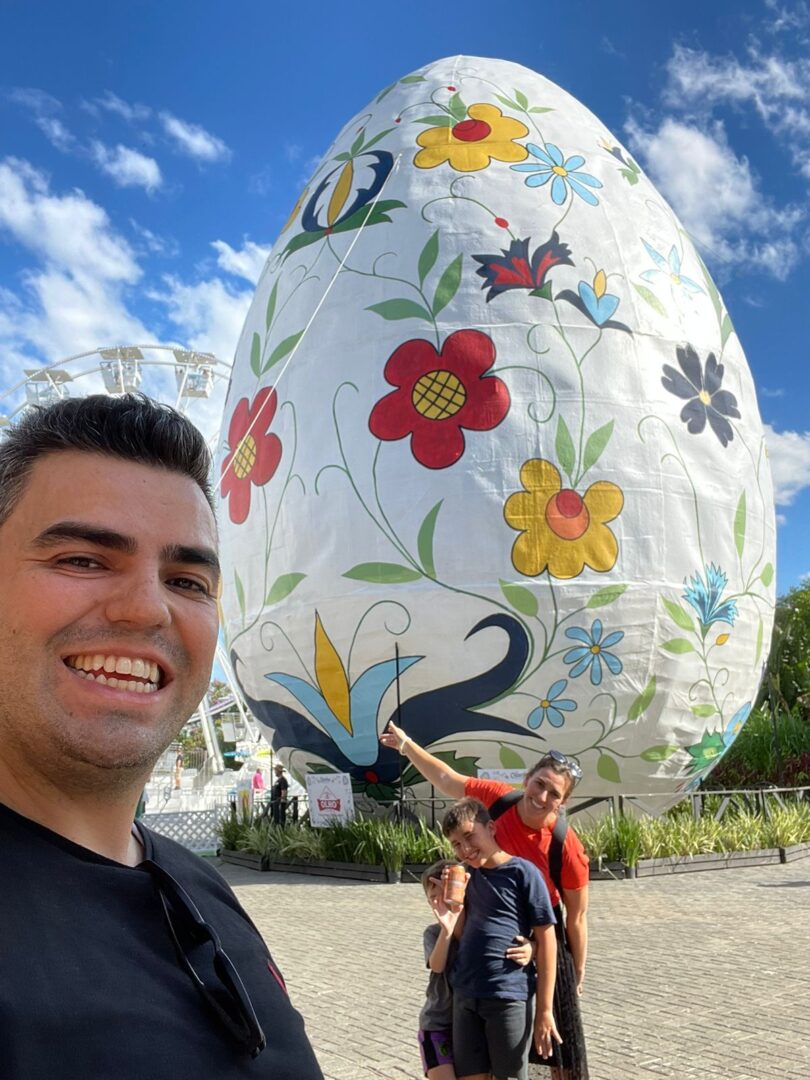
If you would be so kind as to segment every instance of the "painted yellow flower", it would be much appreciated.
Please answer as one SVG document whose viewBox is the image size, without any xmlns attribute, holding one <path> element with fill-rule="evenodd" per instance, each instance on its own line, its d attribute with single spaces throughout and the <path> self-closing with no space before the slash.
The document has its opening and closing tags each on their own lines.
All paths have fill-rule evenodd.
<svg viewBox="0 0 810 1080">
<path fill-rule="evenodd" d="M 479 171 L 487 167 L 492 159 L 507 162 L 523 162 L 528 155 L 527 148 L 513 141 L 528 135 L 528 128 L 520 121 L 503 115 L 500 109 L 490 104 L 478 103 L 470 106 L 467 111 L 467 118 L 451 126 L 432 127 L 421 133 L 416 140 L 421 149 L 414 158 L 414 163 L 418 168 L 429 169 L 447 162 L 454 169 L 461 172 Z"/>
<path fill-rule="evenodd" d="M 530 459 L 521 466 L 520 477 L 524 490 L 511 495 L 506 501 L 504 513 L 507 524 L 520 533 L 513 546 L 512 561 L 516 570 L 525 576 L 534 577 L 546 570 L 555 578 L 566 579 L 578 576 L 586 566 L 598 572 L 607 572 L 615 565 L 618 554 L 618 542 L 606 523 L 617 517 L 622 510 L 624 498 L 619 486 L 607 481 L 599 481 L 591 485 L 582 497 L 572 489 L 563 489 L 559 470 L 545 459 Z"/>
</svg>

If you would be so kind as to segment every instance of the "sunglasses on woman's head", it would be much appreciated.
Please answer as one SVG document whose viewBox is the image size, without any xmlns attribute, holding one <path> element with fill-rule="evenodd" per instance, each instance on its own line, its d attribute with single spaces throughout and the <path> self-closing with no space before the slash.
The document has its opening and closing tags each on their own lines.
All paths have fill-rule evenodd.
<svg viewBox="0 0 810 1080">
<path fill-rule="evenodd" d="M 568 771 L 572 777 L 575 783 L 580 781 L 583 774 L 580 766 L 574 758 L 569 757 L 558 751 L 554 750 L 548 750 L 544 756 L 552 760 L 557 764 Z"/>
</svg>

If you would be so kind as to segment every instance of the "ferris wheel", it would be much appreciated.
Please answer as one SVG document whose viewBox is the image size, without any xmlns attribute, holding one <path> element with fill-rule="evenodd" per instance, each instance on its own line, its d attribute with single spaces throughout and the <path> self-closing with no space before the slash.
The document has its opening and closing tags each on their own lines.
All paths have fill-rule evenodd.
<svg viewBox="0 0 810 1080">
<path fill-rule="evenodd" d="M 23 378 L 0 393 L 0 427 L 8 425 L 28 407 L 50 405 L 66 397 L 103 393 L 113 396 L 142 391 L 155 399 L 169 404 L 195 422 L 211 445 L 217 439 L 225 394 L 230 376 L 230 365 L 211 354 L 167 345 L 149 344 L 96 348 L 35 368 L 24 369 Z"/>
<path fill-rule="evenodd" d="M 224 403 L 232 367 L 212 354 L 168 345 L 149 344 L 145 345 L 122 345 L 92 349 L 39 367 L 25 369 L 23 377 L 13 385 L 0 391 L 0 428 L 11 425 L 31 406 L 47 406 L 69 397 L 82 397 L 98 393 L 115 396 L 141 391 L 155 400 L 171 405 L 196 425 L 212 449 L 218 440 Z M 261 734 L 244 707 L 222 640 L 216 648 L 216 664 L 223 673 L 229 690 L 228 701 L 237 709 L 251 742 L 259 743 Z M 213 716 L 219 710 L 205 697 L 189 721 L 200 722 L 209 756 L 217 773 L 223 770 L 223 760 L 214 729 Z"/>
</svg>

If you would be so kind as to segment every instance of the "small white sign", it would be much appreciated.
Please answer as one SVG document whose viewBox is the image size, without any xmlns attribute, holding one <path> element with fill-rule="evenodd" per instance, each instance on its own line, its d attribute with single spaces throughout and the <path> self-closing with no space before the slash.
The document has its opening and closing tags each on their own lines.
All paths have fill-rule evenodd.
<svg viewBox="0 0 810 1080">
<path fill-rule="evenodd" d="M 310 821 L 313 827 L 327 826 L 334 821 L 348 822 L 354 819 L 354 804 L 350 776 L 346 773 L 325 773 L 317 774 L 309 773 L 306 777 Z"/>
<path fill-rule="evenodd" d="M 236 735 L 233 722 L 229 721 L 221 721 L 221 729 L 223 740 L 227 742 L 236 742 Z"/>
<path fill-rule="evenodd" d="M 525 769 L 478 769 L 478 778 L 483 779 L 494 780 L 510 784 L 514 788 L 522 788 L 526 773 Z"/>
</svg>

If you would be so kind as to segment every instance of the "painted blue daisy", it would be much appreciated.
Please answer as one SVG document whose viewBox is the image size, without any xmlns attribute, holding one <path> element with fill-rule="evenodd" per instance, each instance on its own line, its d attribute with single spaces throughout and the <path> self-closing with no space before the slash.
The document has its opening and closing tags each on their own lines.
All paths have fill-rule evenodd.
<svg viewBox="0 0 810 1080">
<path fill-rule="evenodd" d="M 705 578 L 699 572 L 694 574 L 689 581 L 684 581 L 685 589 L 683 597 L 693 608 L 697 612 L 704 635 L 714 622 L 724 622 L 732 626 L 738 614 L 736 601 L 732 600 L 723 601 L 722 596 L 728 581 L 727 575 L 713 563 L 705 567 Z"/>
<path fill-rule="evenodd" d="M 656 268 L 645 271 L 640 275 L 643 280 L 652 282 L 661 277 L 669 281 L 672 286 L 681 288 L 691 295 L 704 293 L 703 288 L 694 281 L 681 273 L 681 255 L 673 244 L 667 258 L 642 239 L 643 245 L 655 264 Z"/>
<path fill-rule="evenodd" d="M 540 164 L 526 163 L 511 166 L 512 170 L 529 174 L 524 182 L 531 188 L 543 186 L 551 181 L 551 199 L 557 205 L 564 205 L 568 195 L 568 188 L 591 206 L 598 206 L 598 199 L 588 188 L 602 188 L 602 182 L 590 174 L 579 171 L 586 159 L 580 155 L 574 155 L 566 159 L 561 151 L 555 144 L 545 143 L 543 148 L 533 143 L 528 143 L 526 147 L 530 154 L 538 160 Z"/>
<path fill-rule="evenodd" d="M 537 730 L 545 720 L 552 726 L 556 728 L 562 727 L 566 721 L 562 713 L 576 710 L 577 706 L 575 701 L 561 697 L 567 686 L 567 679 L 562 679 L 557 681 L 548 689 L 546 697 L 540 700 L 539 704 L 528 716 L 527 723 L 530 728 Z"/>
<path fill-rule="evenodd" d="M 569 673 L 572 678 L 577 678 L 590 668 L 590 680 L 593 686 L 600 685 L 602 680 L 602 665 L 603 661 L 613 675 L 619 674 L 623 668 L 622 662 L 613 653 L 606 651 L 624 638 L 624 631 L 615 631 L 602 638 L 603 628 L 601 620 L 597 618 L 593 622 L 590 631 L 577 627 L 568 628 L 565 632 L 566 636 L 582 644 L 571 649 L 563 656 L 564 663 L 572 665 Z"/>
<path fill-rule="evenodd" d="M 748 718 L 752 710 L 753 703 L 750 702 L 745 704 L 733 715 L 726 728 L 723 734 L 723 742 L 727 750 L 732 745 Z"/>
</svg>

